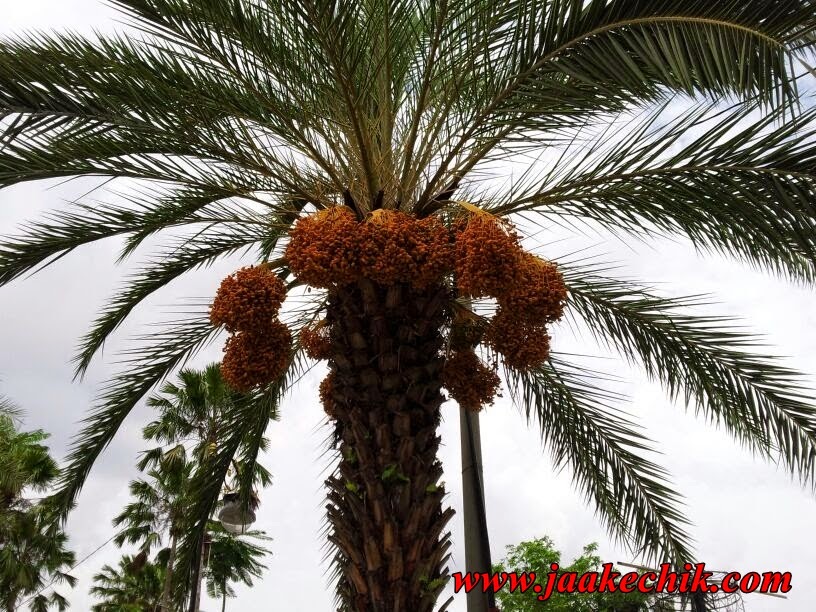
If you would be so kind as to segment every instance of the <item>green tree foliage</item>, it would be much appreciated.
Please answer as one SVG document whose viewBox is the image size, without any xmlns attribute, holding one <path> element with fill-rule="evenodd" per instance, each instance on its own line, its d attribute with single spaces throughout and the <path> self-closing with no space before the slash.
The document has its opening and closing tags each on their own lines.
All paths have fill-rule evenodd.
<svg viewBox="0 0 816 612">
<path fill-rule="evenodd" d="M 15 419 L 15 413 L 0 407 L 0 469 L 0 508 L 8 510 L 25 502 L 23 492 L 27 490 L 39 493 L 45 491 L 58 475 L 59 471 L 56 461 L 51 457 L 47 447 L 43 443 L 49 436 L 41 430 L 27 432 L 19 431 Z"/>
<path fill-rule="evenodd" d="M 0 284 L 5 284 L 92 242 L 114 236 L 122 240 L 122 260 L 144 249 L 152 253 L 103 309 L 83 339 L 76 361 L 78 375 L 84 373 L 106 340 L 145 299 L 188 272 L 238 253 L 251 263 L 265 262 L 293 288 L 297 283 L 281 254 L 297 218 L 337 205 L 349 205 L 361 219 L 379 207 L 448 220 L 466 199 L 507 220 L 580 229 L 586 222 L 603 234 L 632 241 L 671 236 L 810 286 L 816 281 L 816 137 L 816 109 L 810 96 L 816 24 L 813 0 L 395 0 L 112 0 L 142 32 L 137 36 L 42 33 L 0 42 L 0 188 L 43 180 L 101 176 L 100 184 L 128 187 L 125 196 L 101 203 L 87 199 L 26 223 L 17 235 L 0 240 Z M 568 315 L 585 324 L 598 340 L 663 384 L 669 396 L 807 484 L 816 482 L 816 410 L 800 375 L 757 347 L 761 341 L 726 318 L 695 314 L 700 298 L 667 298 L 637 282 L 616 278 L 613 266 L 559 260 L 569 286 Z M 652 446 L 597 377 L 558 353 L 538 369 L 505 372 L 512 395 L 540 434 L 559 468 L 566 467 L 611 534 L 651 559 L 680 561 L 694 556 L 680 498 L 663 468 L 645 456 Z M 71 509 L 94 463 L 137 403 L 218 334 L 202 305 L 138 342 L 89 415 L 70 452 L 52 505 L 63 517 Z M 248 486 L 268 422 L 283 394 L 307 367 L 300 350 L 294 350 L 287 376 L 228 406 L 219 416 L 217 445 L 194 476 L 179 568 L 190 579 L 206 525 L 236 456 L 247 466 L 240 478 Z M 326 295 L 318 290 L 286 315 L 293 332 L 319 318 Z M 337 555 L 340 598 L 353 608 L 348 559 L 364 557 L 360 549 Z M 513 180 L 489 181 L 505 162 L 514 162 Z M 394 593 L 384 580 L 377 592 Z"/>
<path fill-rule="evenodd" d="M 131 500 L 114 520 L 114 526 L 119 529 L 114 541 L 119 545 L 134 544 L 139 545 L 141 561 L 147 559 L 156 547 L 161 547 L 152 563 L 162 566 L 163 606 L 170 610 L 175 566 L 178 561 L 179 539 L 184 532 L 189 505 L 195 501 L 191 497 L 191 486 L 196 473 L 218 449 L 218 431 L 223 412 L 245 396 L 229 389 L 223 381 L 218 364 L 212 364 L 201 370 L 184 369 L 179 373 L 178 383 L 167 382 L 157 394 L 149 396 L 147 404 L 158 412 L 157 418 L 143 429 L 144 438 L 159 445 L 144 452 L 138 466 L 146 475 L 130 483 Z M 263 532 L 249 532 L 239 537 L 229 536 L 217 522 L 209 521 L 207 530 L 211 540 L 200 545 L 208 590 L 212 595 L 224 599 L 235 595 L 230 582 L 241 582 L 251 585 L 251 578 L 259 576 L 263 568 L 259 559 L 269 551 L 247 541 L 245 537 L 265 539 Z M 256 462 L 250 486 L 265 486 L 271 483 L 271 476 L 263 466 Z M 241 459 L 233 461 L 227 490 L 239 489 L 243 475 Z M 266 448 L 267 441 L 263 437 L 260 448 Z M 210 513 L 218 506 L 213 503 Z M 250 500 L 257 500 L 253 492 Z"/>
<path fill-rule="evenodd" d="M 648 610 L 648 596 L 638 593 L 594 593 L 588 594 L 574 593 L 570 594 L 554 592 L 550 597 L 542 601 L 531 590 L 523 593 L 519 590 L 512 592 L 507 588 L 497 591 L 496 597 L 499 608 L 505 612 L 636 612 Z M 553 563 L 559 564 L 558 575 L 568 572 L 582 574 L 592 571 L 602 571 L 602 560 L 597 554 L 597 543 L 592 543 L 584 546 L 582 553 L 567 565 L 562 563 L 561 552 L 555 548 L 553 541 L 546 536 L 508 546 L 505 558 L 493 568 L 493 572 L 535 573 L 537 577 L 535 583 L 542 587 L 542 593 Z"/>
<path fill-rule="evenodd" d="M 120 559 L 117 569 L 105 564 L 100 572 L 93 577 L 94 585 L 89 591 L 102 601 L 92 606 L 92 612 L 154 612 L 159 610 L 165 576 L 164 567 L 159 563 L 153 563 L 143 557 L 125 555 Z"/>
<path fill-rule="evenodd" d="M 68 606 L 67 600 L 55 590 L 44 593 L 53 583 L 75 584 L 75 578 L 68 573 L 75 560 L 74 554 L 67 549 L 67 536 L 47 515 L 39 503 L 27 497 L 31 492 L 44 492 L 59 474 L 58 466 L 43 443 L 49 436 L 41 430 L 27 432 L 19 430 L 15 418 L 17 413 L 0 407 L 0 605 L 5 611 L 12 612 L 24 602 L 36 612 L 52 609 L 65 610 Z"/>
<path fill-rule="evenodd" d="M 260 561 L 271 552 L 256 542 L 271 540 L 259 531 L 249 531 L 237 537 L 227 532 L 217 522 L 211 522 L 208 528 L 211 540 L 205 574 L 208 595 L 213 598 L 222 598 L 222 612 L 226 609 L 227 598 L 237 596 L 231 583 L 242 583 L 251 587 L 255 578 L 260 578 L 266 567 Z"/>
</svg>

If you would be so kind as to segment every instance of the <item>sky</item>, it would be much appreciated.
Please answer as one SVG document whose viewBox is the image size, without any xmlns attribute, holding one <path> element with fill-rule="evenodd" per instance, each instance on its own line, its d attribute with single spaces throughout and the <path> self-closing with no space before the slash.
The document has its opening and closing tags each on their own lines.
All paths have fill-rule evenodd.
<svg viewBox="0 0 816 612">
<path fill-rule="evenodd" d="M 604 356 L 585 363 L 624 378 L 623 391 L 631 398 L 626 410 L 641 423 L 662 454 L 657 457 L 685 498 L 700 561 L 717 570 L 793 572 L 793 589 L 786 600 L 746 594 L 745 607 L 748 611 L 801 612 L 812 610 L 816 594 L 816 540 L 813 529 L 816 498 L 779 469 L 751 456 L 725 433 L 709 427 L 681 405 L 669 402 L 660 386 L 596 346 L 588 336 L 563 325 L 552 331 L 555 351 Z M 0 289 L 0 390 L 26 411 L 26 428 L 48 430 L 52 452 L 61 459 L 100 387 L 116 370 L 116 355 L 133 335 L 150 331 L 149 323 L 169 319 L 190 298 L 208 299 L 222 278 L 242 264 L 235 257 L 179 279 L 140 306 L 109 343 L 81 382 L 72 381 L 71 360 L 78 341 L 101 306 L 123 281 L 129 266 L 114 266 L 118 243 L 110 239 L 78 250 L 40 273 Z M 270 448 L 262 460 L 275 476 L 273 485 L 262 492 L 257 526 L 273 538 L 267 572 L 254 589 L 238 588 L 239 597 L 228 604 L 227 610 L 284 610 L 299 612 L 331 609 L 332 596 L 322 550 L 323 482 L 329 468 L 323 446 L 327 431 L 316 391 L 324 371 L 316 369 L 287 396 L 279 420 L 268 429 Z M 481 416 L 487 511 L 493 557 L 499 558 L 507 545 L 548 534 L 570 560 L 587 542 L 598 541 L 604 561 L 633 561 L 631 554 L 613 543 L 580 495 L 572 489 L 569 471 L 557 473 L 542 446 L 539 433 L 530 428 L 506 395 Z M 816 320 L 812 289 L 797 287 L 722 258 L 698 255 L 685 241 L 659 241 L 633 246 L 594 238 L 595 251 L 619 263 L 626 277 L 648 281 L 670 295 L 713 293 L 718 298 L 718 313 L 741 317 L 751 330 L 762 333 L 791 366 L 816 375 Z M 113 534 L 111 520 L 128 501 L 127 483 L 137 475 L 134 464 L 143 444 L 139 431 L 152 415 L 140 404 L 96 465 L 66 528 L 78 560 L 90 555 L 73 573 L 80 579 L 76 589 L 61 588 L 75 610 L 88 610 L 94 601 L 88 594 L 93 575 L 106 563 L 114 564 L 121 553 L 112 542 L 101 547 Z M 0 0 L 0 37 L 38 30 L 108 31 L 117 27 L 115 11 L 95 0 Z M 0 236 L 14 235 L 21 225 L 82 196 L 93 185 L 80 181 L 64 185 L 44 181 L 0 190 Z M 462 508 L 457 405 L 443 405 L 442 456 L 450 504 L 458 511 Z M 454 545 L 450 571 L 463 571 L 464 554 L 460 513 L 451 522 Z M 220 359 L 221 346 L 212 345 L 191 364 L 198 366 Z M 562 253 L 588 245 L 582 236 L 557 246 Z M 464 596 L 456 596 L 451 611 L 464 612 Z M 201 610 L 220 610 L 220 602 L 205 601 Z"/>
</svg>

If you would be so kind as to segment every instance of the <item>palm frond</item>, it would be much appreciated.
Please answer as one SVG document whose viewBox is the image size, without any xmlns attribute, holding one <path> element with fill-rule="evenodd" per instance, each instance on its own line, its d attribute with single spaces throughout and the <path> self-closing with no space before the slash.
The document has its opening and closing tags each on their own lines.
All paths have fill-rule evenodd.
<svg viewBox="0 0 816 612">
<path fill-rule="evenodd" d="M 797 54 L 812 53 L 810 35 L 816 26 L 811 4 L 805 0 L 788 0 L 769 10 L 766 1 L 754 0 L 739 3 L 669 0 L 659 3 L 624 0 L 558 0 L 541 4 L 523 1 L 479 4 L 484 48 L 466 58 L 468 77 L 477 79 L 478 91 L 467 91 L 466 119 L 446 145 L 440 143 L 438 161 L 417 204 L 422 210 L 441 192 L 448 192 L 489 153 L 510 135 L 545 144 L 559 128 L 588 115 L 617 111 L 662 99 L 667 93 L 676 92 L 719 98 L 729 96 L 771 107 L 796 107 L 798 97 L 795 86 L 797 74 L 792 65 Z"/>
<path fill-rule="evenodd" d="M 816 181 L 816 109 L 810 109 L 782 123 L 776 113 L 756 118 L 743 105 L 712 112 L 705 104 L 673 118 L 664 117 L 665 106 L 616 127 L 625 131 L 625 137 L 613 137 L 605 130 L 580 144 L 584 150 L 566 148 L 564 155 L 572 164 L 554 163 L 550 169 L 521 185 L 491 209 L 497 214 L 536 213 L 554 220 L 566 216 L 591 220 L 612 231 L 641 239 L 647 235 L 685 235 L 700 249 L 714 250 L 764 268 L 768 268 L 800 281 L 816 281 L 816 208 L 812 205 Z"/>
<path fill-rule="evenodd" d="M 250 503 L 252 494 L 258 484 L 265 486 L 272 480 L 269 474 L 258 462 L 258 456 L 265 448 L 267 441 L 264 435 L 270 420 L 278 420 L 277 403 L 270 406 L 268 418 L 264 419 L 265 414 L 261 414 L 254 422 L 239 450 L 239 463 L 241 469 L 236 479 L 241 504 L 247 507 Z M 310 368 L 305 353 L 296 345 L 292 352 L 291 363 L 281 383 L 281 389 L 279 393 L 279 401 L 287 391 L 293 388 Z"/>
<path fill-rule="evenodd" d="M 764 456 L 777 456 L 782 464 L 805 482 L 816 483 L 816 406 L 812 395 L 807 394 L 805 376 L 782 365 L 779 360 L 765 354 L 749 352 L 763 346 L 759 338 L 737 327 L 731 318 L 687 314 L 688 309 L 706 303 L 700 298 L 661 298 L 634 283 L 615 280 L 575 267 L 563 269 L 569 289 L 569 310 L 584 320 L 598 341 L 615 349 L 629 361 L 643 366 L 650 379 L 663 383 L 672 398 L 680 398 L 712 422 L 724 426 L 737 440 Z"/>
<path fill-rule="evenodd" d="M 182 600 L 188 590 L 208 521 L 219 499 L 226 476 L 238 451 L 254 430 L 266 428 L 275 412 L 281 396 L 285 389 L 283 379 L 259 391 L 236 397 L 225 409 L 220 424 L 221 437 L 217 449 L 203 458 L 189 483 L 188 496 L 189 503 L 185 513 L 184 532 L 180 541 L 179 554 L 175 568 L 179 580 L 175 588 L 175 596 L 178 601 Z"/>
<path fill-rule="evenodd" d="M 177 323 L 142 339 L 140 347 L 127 350 L 122 373 L 117 376 L 105 387 L 93 411 L 84 421 L 84 427 L 75 437 L 67 458 L 68 463 L 60 475 L 58 491 L 49 499 L 58 516 L 64 518 L 72 507 L 96 459 L 110 442 L 132 409 L 146 394 L 175 368 L 180 366 L 213 339 L 219 332 L 211 326 L 207 315 L 199 315 Z"/>
<path fill-rule="evenodd" d="M 43 269 L 79 247 L 92 242 L 116 236 L 126 236 L 126 244 L 119 261 L 126 258 L 149 236 L 177 226 L 216 226 L 220 224 L 244 224 L 249 232 L 255 226 L 266 224 L 275 228 L 275 214 L 289 211 L 272 204 L 264 204 L 267 213 L 262 213 L 232 198 L 247 196 L 238 190 L 216 187 L 206 189 L 195 187 L 181 187 L 174 189 L 154 189 L 147 193 L 125 196 L 127 204 L 75 203 L 66 209 L 51 212 L 43 219 L 26 224 L 19 235 L 4 238 L 0 245 L 0 285 L 5 284 L 36 268 Z"/>
<path fill-rule="evenodd" d="M 611 533 L 649 559 L 681 564 L 693 558 L 689 536 L 685 532 L 688 522 L 683 513 L 680 497 L 666 480 L 666 470 L 637 454 L 642 451 L 651 452 L 650 444 L 637 427 L 622 417 L 617 406 L 622 398 L 598 385 L 599 376 L 570 364 L 561 358 L 553 356 L 550 361 L 537 369 L 529 371 L 506 370 L 506 377 L 515 402 L 524 410 L 528 420 L 540 426 L 542 437 L 557 467 L 571 469 L 574 484 L 595 507 L 598 515 Z"/>
<path fill-rule="evenodd" d="M 103 310 L 81 342 L 79 351 L 75 359 L 77 376 L 82 375 L 99 349 L 138 304 L 155 292 L 180 276 L 201 267 L 209 266 L 219 259 L 238 252 L 251 250 L 254 245 L 266 237 L 268 233 L 264 228 L 241 224 L 229 224 L 201 232 L 192 238 L 181 239 L 172 247 L 159 252 L 152 259 L 140 272 L 128 278 L 119 294 L 115 296 Z"/>
</svg>

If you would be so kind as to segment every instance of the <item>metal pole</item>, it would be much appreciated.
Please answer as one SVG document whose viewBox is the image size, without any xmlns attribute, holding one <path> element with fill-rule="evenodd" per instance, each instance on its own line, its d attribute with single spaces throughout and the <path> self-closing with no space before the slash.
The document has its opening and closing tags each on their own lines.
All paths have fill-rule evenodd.
<svg viewBox="0 0 816 612">
<path fill-rule="evenodd" d="M 490 573 L 492 569 L 484 497 L 479 415 L 477 412 L 470 412 L 460 407 L 460 430 L 463 486 L 463 513 L 465 536 L 465 564 L 467 572 Z M 495 612 L 495 593 L 491 590 L 485 593 L 480 589 L 475 589 L 466 595 L 467 612 Z"/>
<path fill-rule="evenodd" d="M 197 551 L 192 583 L 192 589 L 190 595 L 190 599 L 189 612 L 199 612 L 201 593 L 201 586 L 203 575 L 203 553 L 205 536 L 202 536 L 202 539 Z"/>
</svg>

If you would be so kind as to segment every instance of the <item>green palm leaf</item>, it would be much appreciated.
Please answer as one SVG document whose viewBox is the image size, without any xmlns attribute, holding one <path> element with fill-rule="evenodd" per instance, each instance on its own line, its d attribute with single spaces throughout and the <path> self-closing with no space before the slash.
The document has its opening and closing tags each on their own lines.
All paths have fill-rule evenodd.
<svg viewBox="0 0 816 612">
<path fill-rule="evenodd" d="M 613 232 L 639 239 L 649 235 L 684 235 L 698 248 L 716 251 L 783 274 L 797 280 L 811 282 L 816 278 L 816 209 L 811 202 L 816 179 L 816 151 L 813 144 L 816 119 L 813 108 L 783 122 L 781 116 L 773 113 L 760 117 L 742 105 L 715 111 L 704 105 L 675 117 L 667 116 L 665 104 L 653 112 L 624 119 L 615 129 L 626 128 L 622 139 L 609 133 L 612 126 L 564 148 L 561 159 L 574 159 L 572 164 L 555 164 L 551 170 L 532 175 L 491 209 L 498 214 L 538 212 L 554 220 L 574 218 L 590 220 Z"/>
<path fill-rule="evenodd" d="M 620 416 L 619 404 L 622 398 L 598 386 L 598 374 L 588 372 L 554 356 L 549 363 L 533 371 L 518 371 L 507 368 L 507 378 L 514 400 L 525 411 L 528 421 L 537 423 L 557 468 L 571 467 L 575 485 L 595 507 L 598 515 L 610 531 L 640 554 L 652 559 L 680 563 L 693 559 L 690 539 L 685 530 L 689 523 L 684 517 L 680 498 L 666 478 L 666 470 L 639 455 L 641 451 L 652 452 L 649 442 L 637 427 Z"/>
<path fill-rule="evenodd" d="M 142 347 L 130 350 L 122 372 L 104 390 L 91 414 L 84 421 L 84 427 L 76 437 L 68 456 L 68 465 L 61 474 L 59 491 L 50 500 L 59 515 L 64 516 L 71 508 L 98 455 L 106 448 L 134 406 L 155 386 L 169 374 L 211 341 L 218 334 L 205 315 L 189 319 L 142 339 Z"/>
<path fill-rule="evenodd" d="M 650 378 L 664 384 L 673 399 L 681 399 L 712 422 L 723 426 L 742 443 L 765 456 L 774 453 L 785 467 L 807 482 L 816 483 L 816 415 L 813 408 L 813 396 L 804 391 L 805 377 L 781 364 L 777 358 L 750 353 L 747 349 L 761 346 L 759 338 L 735 327 L 733 319 L 688 314 L 683 311 L 704 304 L 701 298 L 660 298 L 634 283 L 617 281 L 579 268 L 566 269 L 565 276 L 569 285 L 571 310 L 586 322 L 593 335 L 602 343 L 617 350 L 624 358 L 643 367 Z"/>
<path fill-rule="evenodd" d="M 192 239 L 182 239 L 175 246 L 157 254 L 154 260 L 137 274 L 129 278 L 119 294 L 106 306 L 82 341 L 77 360 L 77 375 L 85 371 L 94 355 L 102 346 L 107 337 L 114 332 L 136 306 L 146 298 L 176 278 L 197 268 L 209 266 L 220 258 L 242 251 L 250 251 L 255 244 L 264 238 L 259 229 L 250 225 L 230 225 L 202 232 Z"/>
</svg>

